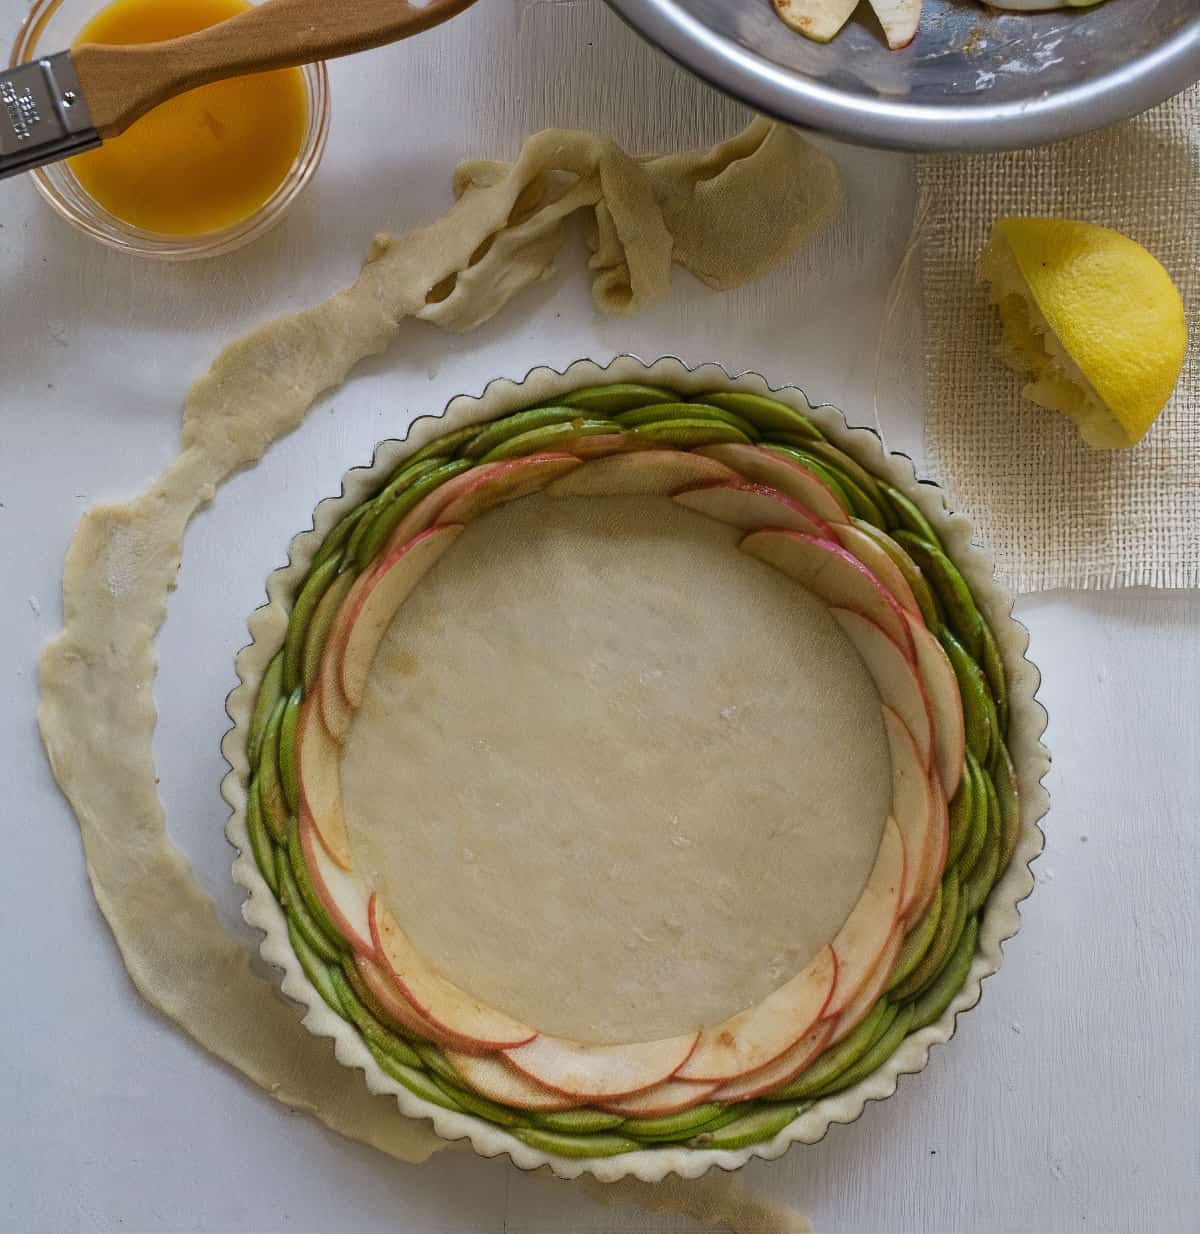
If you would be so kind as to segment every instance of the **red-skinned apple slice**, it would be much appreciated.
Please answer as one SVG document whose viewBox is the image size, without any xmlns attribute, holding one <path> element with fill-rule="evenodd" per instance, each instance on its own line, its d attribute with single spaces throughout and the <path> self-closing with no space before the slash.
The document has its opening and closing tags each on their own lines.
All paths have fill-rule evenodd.
<svg viewBox="0 0 1200 1234">
<path fill-rule="evenodd" d="M 506 1064 L 502 1054 L 469 1054 L 447 1049 L 446 1056 L 451 1065 L 469 1087 L 484 1097 L 515 1109 L 548 1112 L 560 1111 L 577 1107 L 579 1101 L 547 1089 L 531 1080 Z"/>
<path fill-rule="evenodd" d="M 935 803 L 930 787 L 930 772 L 922 763 L 920 753 L 910 731 L 895 711 L 884 704 L 881 708 L 890 751 L 893 783 L 892 816 L 897 822 L 904 840 L 907 860 L 905 886 L 900 912 L 902 917 L 911 919 L 913 905 L 932 894 L 932 887 L 928 885 L 928 863 L 925 856 L 930 846 L 930 834 L 935 824 Z"/>
<path fill-rule="evenodd" d="M 659 1118 L 684 1111 L 709 1099 L 719 1086 L 719 1082 L 700 1082 L 679 1080 L 672 1078 L 642 1092 L 623 1098 L 601 1103 L 601 1108 L 607 1112 L 620 1115 L 626 1118 Z"/>
<path fill-rule="evenodd" d="M 334 925 L 355 951 L 370 957 L 375 955 L 375 949 L 370 928 L 368 908 L 370 893 L 358 875 L 338 866 L 327 853 L 310 820 L 302 815 L 299 820 L 299 835 L 302 853 L 314 890 Z"/>
<path fill-rule="evenodd" d="M 899 715 L 915 740 L 924 766 L 931 767 L 934 755 L 934 735 L 930 710 L 923 685 L 917 671 L 901 650 L 878 625 L 857 612 L 834 606 L 829 611 L 857 651 L 874 683 L 882 701 Z"/>
<path fill-rule="evenodd" d="M 906 47 L 914 38 L 918 29 L 922 5 L 921 0 L 868 0 L 877 17 L 884 32 L 889 48 L 894 50 Z"/>
<path fill-rule="evenodd" d="M 422 498 L 401 520 L 392 533 L 384 550 L 385 554 L 409 541 L 438 522 L 462 521 L 472 515 L 452 516 L 446 512 L 462 499 L 462 509 L 478 513 L 492 506 L 538 490 L 559 474 L 579 466 L 580 462 L 575 456 L 564 452 L 544 452 L 519 458 L 478 465 L 449 479 Z M 559 467 L 551 474 L 551 461 Z"/>
<path fill-rule="evenodd" d="M 345 699 L 340 682 L 341 651 L 344 647 L 349 627 L 351 611 L 356 599 L 366 588 L 368 574 L 359 577 L 350 588 L 331 626 L 321 658 L 314 693 L 319 696 L 318 707 L 326 730 L 334 741 L 340 745 L 345 741 L 353 719 L 353 710 Z"/>
<path fill-rule="evenodd" d="M 834 541 L 794 531 L 768 529 L 749 533 L 740 543 L 741 550 L 773 566 L 808 589 L 831 606 L 852 610 L 875 623 L 894 643 L 910 662 L 916 663 L 913 639 L 904 611 L 875 575 L 860 561 Z"/>
<path fill-rule="evenodd" d="M 727 1103 L 748 1100 L 789 1082 L 805 1070 L 826 1047 L 834 1028 L 834 1022 L 822 1019 L 799 1041 L 774 1062 L 758 1070 L 730 1081 L 720 1087 L 712 1096 L 712 1100 Z"/>
<path fill-rule="evenodd" d="M 909 624 L 915 647 L 917 669 L 922 679 L 936 739 L 935 757 L 936 765 L 947 800 L 952 799 L 957 790 L 963 771 L 965 755 L 965 730 L 961 696 L 953 669 L 945 652 L 938 640 L 919 620 L 909 617 Z"/>
<path fill-rule="evenodd" d="M 735 473 L 719 462 L 689 453 L 666 450 L 644 450 L 614 455 L 595 461 L 552 483 L 546 489 L 547 496 L 555 497 L 628 496 L 667 496 L 683 487 L 737 480 Z"/>
<path fill-rule="evenodd" d="M 685 1079 L 729 1081 L 773 1063 L 807 1034 L 824 1015 L 836 985 L 838 960 L 831 946 L 825 946 L 806 968 L 755 1006 L 741 1012 L 720 1024 L 703 1030 L 694 1052 L 676 1072 L 676 1078 Z"/>
<path fill-rule="evenodd" d="M 921 857 L 922 869 L 920 892 L 915 898 L 908 915 L 907 925 L 914 925 L 928 906 L 944 873 L 949 841 L 949 825 L 948 804 L 938 776 L 935 770 L 929 774 L 929 784 L 931 807 L 931 824 L 928 831 L 926 845 Z"/>
<path fill-rule="evenodd" d="M 386 630 L 412 590 L 464 530 L 463 523 L 447 523 L 438 525 L 418 534 L 411 540 L 384 553 L 377 565 L 371 569 L 368 582 L 360 592 L 356 585 L 347 599 L 349 615 L 340 654 L 340 684 L 343 696 L 353 710 L 361 704 L 376 652 Z"/>
<path fill-rule="evenodd" d="M 825 538 L 832 537 L 832 528 L 828 523 L 779 490 L 743 481 L 691 488 L 672 494 L 676 502 L 715 520 L 746 530 L 766 528 L 786 528 Z"/>
<path fill-rule="evenodd" d="M 369 908 L 370 928 L 374 949 L 387 974 L 417 1011 L 440 1030 L 470 1044 L 473 1049 L 494 1050 L 522 1044 L 536 1038 L 535 1030 L 478 1001 L 451 982 L 420 956 L 404 932 L 382 905 L 377 895 L 372 894 Z"/>
<path fill-rule="evenodd" d="M 354 963 L 364 983 L 388 1015 L 406 1029 L 439 1045 L 462 1045 L 441 1032 L 408 1001 L 390 979 L 386 971 L 372 959 L 364 955 L 355 953 Z"/>
<path fill-rule="evenodd" d="M 832 947 L 838 958 L 836 986 L 823 1015 L 827 1018 L 840 1016 L 855 998 L 874 972 L 900 920 L 900 908 L 905 879 L 906 858 L 903 839 L 896 821 L 889 817 L 885 825 L 875 863 L 859 900 L 832 943 Z"/>
<path fill-rule="evenodd" d="M 320 715 L 321 700 L 319 688 L 303 702 L 298 719 L 296 746 L 296 762 L 299 793 L 299 817 L 312 825 L 329 856 L 346 871 L 352 866 L 342 803 L 340 777 L 340 748 L 329 732 Z"/>
<path fill-rule="evenodd" d="M 697 1032 L 648 1042 L 606 1045 L 589 1045 L 541 1034 L 528 1043 L 504 1052 L 506 1061 L 531 1080 L 564 1095 L 586 1102 L 621 1098 L 651 1088 L 672 1076 L 690 1055 L 699 1036 Z"/>
<path fill-rule="evenodd" d="M 898 925 L 893 931 L 873 970 L 854 998 L 844 1009 L 836 1022 L 830 1022 L 831 1033 L 825 1045 L 829 1047 L 846 1037 L 867 1015 L 884 992 L 893 972 L 904 938 L 904 927 Z"/>
<path fill-rule="evenodd" d="M 923 624 L 921 612 L 910 585 L 898 567 L 879 543 L 857 526 L 855 521 L 848 524 L 836 524 L 831 527 L 840 545 L 859 559 L 879 580 L 903 609 Z"/>
<path fill-rule="evenodd" d="M 693 453 L 718 460 L 734 470 L 748 482 L 772 487 L 786 494 L 827 522 L 847 522 L 850 514 L 840 500 L 824 482 L 797 461 L 783 454 L 756 446 L 736 443 L 725 443 L 698 448 Z"/>
<path fill-rule="evenodd" d="M 497 505 L 526 496 L 543 489 L 554 480 L 582 466 L 580 458 L 564 452 L 543 452 L 511 460 L 505 460 L 480 466 L 464 474 L 475 479 L 474 485 L 444 505 L 438 516 L 438 523 L 467 522 Z"/>
</svg>

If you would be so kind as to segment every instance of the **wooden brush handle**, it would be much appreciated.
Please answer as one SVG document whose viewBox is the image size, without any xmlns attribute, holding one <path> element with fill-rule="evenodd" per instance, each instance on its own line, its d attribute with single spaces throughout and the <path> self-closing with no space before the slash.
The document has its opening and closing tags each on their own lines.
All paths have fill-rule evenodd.
<svg viewBox="0 0 1200 1234">
<path fill-rule="evenodd" d="M 420 9 L 400 0 L 265 0 L 247 11 L 195 33 L 162 42 L 118 46 L 84 43 L 70 52 L 94 125 L 102 137 L 115 136 L 159 103 L 193 88 L 225 78 L 339 57 L 408 37 L 449 19 L 470 5 L 474 0 L 434 0 Z"/>
</svg>

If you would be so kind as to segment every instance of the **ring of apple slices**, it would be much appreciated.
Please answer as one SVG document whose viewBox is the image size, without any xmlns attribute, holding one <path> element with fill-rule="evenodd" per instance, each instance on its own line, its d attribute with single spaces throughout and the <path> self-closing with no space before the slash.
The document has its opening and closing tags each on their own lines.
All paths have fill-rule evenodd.
<svg viewBox="0 0 1200 1234">
<path fill-rule="evenodd" d="M 304 973 L 334 1013 L 353 1024 L 382 1071 L 429 1103 L 483 1117 L 544 1152 L 592 1159 L 657 1146 L 740 1147 L 774 1137 L 808 1103 L 854 1084 L 882 1064 L 907 1036 L 939 1018 L 966 980 L 985 899 L 1014 852 L 1020 824 L 1017 782 L 1007 746 L 1008 686 L 996 642 L 967 584 L 933 528 L 910 499 L 832 444 L 809 418 L 780 401 L 735 390 L 686 395 L 658 386 L 613 384 L 581 388 L 555 401 L 449 434 L 409 456 L 376 494 L 343 517 L 325 537 L 292 604 L 285 640 L 263 676 L 249 724 L 246 829 L 255 862 L 286 915 L 289 939 Z M 758 1003 L 721 1023 L 661 1041 L 586 1046 L 550 1036 L 476 1000 L 422 958 L 380 899 L 353 868 L 340 797 L 340 752 L 381 639 L 413 588 L 472 520 L 497 505 L 536 492 L 555 498 L 612 494 L 655 494 L 743 530 L 740 548 L 784 573 L 825 601 L 876 683 L 891 757 L 894 796 L 872 872 L 853 912 L 807 967 Z"/>
</svg>

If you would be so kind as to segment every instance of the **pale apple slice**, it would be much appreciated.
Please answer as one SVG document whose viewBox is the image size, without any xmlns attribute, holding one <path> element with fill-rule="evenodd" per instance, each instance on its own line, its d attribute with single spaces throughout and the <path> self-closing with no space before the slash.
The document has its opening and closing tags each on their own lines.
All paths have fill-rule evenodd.
<svg viewBox="0 0 1200 1234">
<path fill-rule="evenodd" d="M 695 1048 L 699 1032 L 654 1041 L 611 1045 L 588 1045 L 541 1033 L 526 1044 L 504 1051 L 506 1061 L 530 1079 L 564 1095 L 583 1101 L 601 1101 L 624 1097 L 650 1088 L 673 1076 Z"/>
<path fill-rule="evenodd" d="M 315 829 L 323 846 L 333 860 L 344 869 L 350 869 L 351 861 L 342 801 L 340 775 L 340 748 L 329 732 L 320 714 L 321 701 L 319 687 L 302 703 L 298 719 L 296 743 L 296 761 L 299 796 L 298 814 L 301 820 L 307 819 Z"/>
<path fill-rule="evenodd" d="M 921 621 L 910 616 L 908 620 L 916 652 L 916 666 L 922 680 L 936 738 L 935 762 L 947 800 L 952 799 L 956 792 L 962 776 L 965 757 L 965 731 L 962 701 L 954 671 L 946 654 L 940 643 Z"/>
<path fill-rule="evenodd" d="M 651 1088 L 629 1096 L 601 1103 L 601 1108 L 607 1112 L 620 1115 L 626 1118 L 658 1118 L 682 1112 L 708 1100 L 720 1085 L 716 1081 L 706 1082 L 688 1081 L 671 1078 Z"/>
<path fill-rule="evenodd" d="M 315 892 L 335 927 L 356 952 L 372 957 L 376 953 L 369 922 L 369 890 L 358 875 L 339 866 L 329 855 L 308 818 L 302 815 L 298 824 L 301 852 Z"/>
<path fill-rule="evenodd" d="M 824 1015 L 837 981 L 838 958 L 827 944 L 803 970 L 760 1002 L 717 1025 L 703 1030 L 695 1050 L 675 1074 L 677 1079 L 728 1081 L 773 1063 L 807 1034 Z"/>
<path fill-rule="evenodd" d="M 890 49 L 901 49 L 911 43 L 917 32 L 922 7 L 921 0 L 868 0 L 880 22 Z"/>
<path fill-rule="evenodd" d="M 542 490 L 555 479 L 571 472 L 583 465 L 580 457 L 564 452 L 544 452 L 477 467 L 464 476 L 474 478 L 474 484 L 445 504 L 438 515 L 438 523 L 467 522 L 495 506 Z"/>
<path fill-rule="evenodd" d="M 920 892 L 908 911 L 907 926 L 915 925 L 929 905 L 944 874 L 949 844 L 949 818 L 948 805 L 938 774 L 934 771 L 929 774 L 929 785 L 931 805 L 931 822 L 924 851 L 921 858 L 922 868 Z"/>
<path fill-rule="evenodd" d="M 718 483 L 737 479 L 735 473 L 719 462 L 690 453 L 668 450 L 647 450 L 614 455 L 591 462 L 576 471 L 553 482 L 545 489 L 548 497 L 630 496 L 667 496 L 689 485 Z"/>
<path fill-rule="evenodd" d="M 356 953 L 354 957 L 355 966 L 365 985 L 386 1013 L 404 1028 L 439 1045 L 451 1045 L 460 1044 L 442 1033 L 407 1000 L 383 968 L 370 957 Z"/>
<path fill-rule="evenodd" d="M 319 699 L 317 705 L 326 730 L 337 744 L 344 743 L 355 714 L 343 694 L 340 680 L 341 652 L 345 645 L 350 623 L 351 611 L 356 599 L 366 588 L 368 575 L 364 574 L 354 581 L 332 623 L 319 664 L 317 680 L 312 691 Z"/>
<path fill-rule="evenodd" d="M 468 1087 L 484 1097 L 512 1108 L 540 1112 L 555 1112 L 578 1107 L 579 1103 L 576 1099 L 552 1091 L 533 1081 L 506 1064 L 502 1054 L 474 1054 L 445 1049 L 446 1058 Z"/>
<path fill-rule="evenodd" d="M 388 975 L 417 1011 L 441 1031 L 451 1034 L 479 1050 L 494 1050 L 522 1044 L 536 1038 L 535 1030 L 480 1002 L 452 983 L 420 955 L 399 925 L 384 908 L 377 894 L 372 894 L 370 902 L 370 929 L 375 951 Z"/>
<path fill-rule="evenodd" d="M 934 756 L 934 735 L 930 709 L 922 682 L 917 671 L 901 650 L 878 625 L 857 612 L 834 606 L 829 610 L 859 654 L 884 704 L 892 708 L 902 719 L 916 742 L 923 766 L 930 767 Z"/>
<path fill-rule="evenodd" d="M 798 462 L 782 454 L 756 446 L 736 443 L 724 443 L 699 448 L 692 453 L 718 460 L 734 470 L 748 482 L 772 487 L 786 494 L 827 522 L 844 522 L 849 520 L 849 513 L 841 501 L 823 481 Z"/>
<path fill-rule="evenodd" d="M 673 494 L 673 499 L 678 503 L 718 521 L 746 530 L 769 528 L 783 528 L 800 531 L 820 538 L 832 538 L 832 529 L 830 525 L 784 493 L 765 485 L 752 484 L 744 481 L 690 488 Z"/>
<path fill-rule="evenodd" d="M 851 553 L 873 573 L 901 607 L 917 619 L 923 621 L 920 609 L 910 585 L 896 564 L 878 542 L 858 527 L 856 521 L 848 524 L 833 524 L 832 530 L 841 546 Z"/>
<path fill-rule="evenodd" d="M 835 1026 L 832 1020 L 821 1020 L 800 1040 L 774 1062 L 758 1070 L 725 1083 L 711 1096 L 714 1101 L 732 1103 L 751 1099 L 789 1082 L 806 1069 L 827 1046 Z"/>
<path fill-rule="evenodd" d="M 873 970 L 854 998 L 845 1008 L 835 1022 L 830 1022 L 830 1034 L 825 1044 L 826 1048 L 835 1044 L 850 1034 L 867 1015 L 885 991 L 894 969 L 904 938 L 904 927 L 898 924 L 893 930 Z"/>
<path fill-rule="evenodd" d="M 371 572 L 367 585 L 360 591 L 356 586 L 343 645 L 340 652 L 340 684 L 343 696 L 353 710 L 361 704 L 374 658 L 384 634 L 411 591 L 461 534 L 464 529 L 462 522 L 449 522 L 432 527 L 396 548 L 386 551 Z"/>
<path fill-rule="evenodd" d="M 904 611 L 874 574 L 860 561 L 834 541 L 808 535 L 802 532 L 768 529 L 749 533 L 741 542 L 740 548 L 745 552 L 775 567 L 811 591 L 828 605 L 851 610 L 870 620 L 886 634 L 910 662 L 915 663 L 914 642 Z"/>
<path fill-rule="evenodd" d="M 838 959 L 835 989 L 823 1014 L 827 1018 L 840 1016 L 857 996 L 874 971 L 900 921 L 900 908 L 905 879 L 906 858 L 903 839 L 896 821 L 890 817 L 885 824 L 875 863 L 859 900 L 832 943 L 832 947 Z"/>
<path fill-rule="evenodd" d="M 907 860 L 905 886 L 900 911 L 902 918 L 911 919 L 913 906 L 919 901 L 927 902 L 932 893 L 925 856 L 930 846 L 930 835 L 936 824 L 934 798 L 930 785 L 931 774 L 922 762 L 919 749 L 908 728 L 893 708 L 883 705 L 881 709 L 890 752 L 893 784 L 892 817 L 896 820 L 904 840 Z"/>
<path fill-rule="evenodd" d="M 785 24 L 813 41 L 828 42 L 843 28 L 857 6 L 859 0 L 773 0 L 777 12 Z"/>
</svg>

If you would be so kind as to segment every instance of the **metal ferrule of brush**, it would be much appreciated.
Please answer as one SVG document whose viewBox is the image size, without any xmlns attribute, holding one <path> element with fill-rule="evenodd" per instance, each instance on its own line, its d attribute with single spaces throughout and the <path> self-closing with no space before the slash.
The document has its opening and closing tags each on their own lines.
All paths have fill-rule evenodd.
<svg viewBox="0 0 1200 1234">
<path fill-rule="evenodd" d="M 101 139 L 95 129 L 69 53 L 62 52 L 0 72 L 0 178 L 8 177 L 98 146 Z"/>
</svg>

